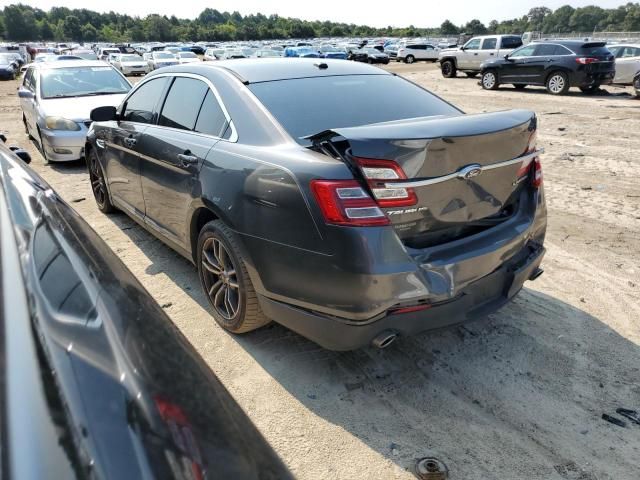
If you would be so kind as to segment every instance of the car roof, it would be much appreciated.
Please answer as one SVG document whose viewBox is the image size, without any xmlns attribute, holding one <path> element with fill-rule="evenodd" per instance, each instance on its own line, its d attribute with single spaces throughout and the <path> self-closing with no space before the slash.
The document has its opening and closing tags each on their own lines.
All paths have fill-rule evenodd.
<svg viewBox="0 0 640 480">
<path fill-rule="evenodd" d="M 192 64 L 188 66 L 172 67 L 171 70 L 163 69 L 167 73 L 171 71 L 175 72 L 196 73 L 204 74 L 207 69 L 216 68 L 223 68 L 232 73 L 245 83 L 255 83 L 299 78 L 350 75 L 393 75 L 387 71 L 359 62 L 348 62 L 336 59 L 302 58 L 271 58 L 253 59 L 246 59 L 224 60 L 213 63 Z M 327 68 L 318 68 L 320 64 L 325 64 Z"/>
<path fill-rule="evenodd" d="M 44 62 L 33 64 L 36 68 L 42 69 L 56 69 L 60 68 L 81 67 L 110 67 L 110 65 L 104 61 L 94 60 L 55 60 L 57 61 Z"/>
<path fill-rule="evenodd" d="M 585 47 L 591 47 L 604 46 L 606 42 L 598 41 L 594 41 L 572 40 L 540 40 L 542 41 L 532 42 L 533 43 L 538 43 L 557 44 L 562 45 L 568 47 L 578 48 Z"/>
</svg>

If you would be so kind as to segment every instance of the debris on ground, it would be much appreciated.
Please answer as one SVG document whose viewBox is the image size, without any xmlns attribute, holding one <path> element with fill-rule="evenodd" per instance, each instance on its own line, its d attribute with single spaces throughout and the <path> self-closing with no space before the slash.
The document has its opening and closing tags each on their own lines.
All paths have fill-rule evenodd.
<svg viewBox="0 0 640 480">
<path fill-rule="evenodd" d="M 414 475 L 421 480 L 444 480 L 448 478 L 448 469 L 444 462 L 432 457 L 424 457 L 426 458 L 417 459 L 414 466 Z"/>
<path fill-rule="evenodd" d="M 640 415 L 638 411 L 629 409 L 621 408 L 616 408 L 616 413 L 625 417 L 632 421 L 632 422 L 640 425 Z"/>
<path fill-rule="evenodd" d="M 609 415 L 605 413 L 603 413 L 601 418 L 615 425 L 625 428 L 627 424 L 624 421 L 617 418 Z"/>
</svg>

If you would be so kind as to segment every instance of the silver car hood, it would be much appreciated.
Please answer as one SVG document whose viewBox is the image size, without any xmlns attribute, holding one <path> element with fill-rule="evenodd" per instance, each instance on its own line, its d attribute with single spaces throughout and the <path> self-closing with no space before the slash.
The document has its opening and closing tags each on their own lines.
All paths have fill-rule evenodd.
<svg viewBox="0 0 640 480">
<path fill-rule="evenodd" d="M 43 116 L 58 116 L 77 121 L 84 121 L 89 119 L 91 110 L 97 107 L 104 106 L 118 106 L 127 94 L 109 94 L 111 95 L 88 96 L 69 98 L 42 99 L 40 102 L 40 109 Z"/>
</svg>

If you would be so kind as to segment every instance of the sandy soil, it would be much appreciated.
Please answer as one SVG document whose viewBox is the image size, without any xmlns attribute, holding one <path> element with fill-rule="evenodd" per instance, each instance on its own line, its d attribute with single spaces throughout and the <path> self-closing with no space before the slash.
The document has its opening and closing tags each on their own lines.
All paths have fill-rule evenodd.
<svg viewBox="0 0 640 480">
<path fill-rule="evenodd" d="M 558 99 L 538 89 L 483 91 L 472 78 L 443 79 L 433 64 L 394 65 L 387 67 L 421 84 L 470 113 L 525 106 L 537 112 L 540 120 L 539 145 L 547 149 L 543 160 L 549 215 L 545 274 L 522 291 L 515 301 L 488 319 L 444 331 L 399 340 L 388 350 L 365 349 L 346 353 L 329 352 L 275 324 L 241 338 L 226 334 L 211 319 L 193 267 L 123 215 L 104 216 L 96 210 L 83 164 L 46 165 L 23 132 L 15 82 L 0 82 L 0 130 L 8 133 L 9 143 L 26 147 L 33 155 L 33 167 L 87 220 L 136 275 L 202 355 L 297 476 L 314 479 L 351 478 L 412 478 L 409 470 L 415 458 L 433 455 L 448 464 L 452 479 L 640 479 L 640 424 L 621 428 L 601 420 L 602 412 L 614 413 L 617 406 L 640 409 L 640 141 L 640 101 L 630 97 L 631 89 L 606 88 L 610 92 L 625 96 L 586 96 L 577 91 Z"/>
</svg>

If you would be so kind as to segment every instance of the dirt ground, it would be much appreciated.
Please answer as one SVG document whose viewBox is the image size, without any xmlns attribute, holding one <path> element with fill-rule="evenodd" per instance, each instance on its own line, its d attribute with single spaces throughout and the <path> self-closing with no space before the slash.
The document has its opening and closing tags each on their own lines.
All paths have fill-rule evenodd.
<svg viewBox="0 0 640 480">
<path fill-rule="evenodd" d="M 615 426 L 601 419 L 603 413 L 614 413 L 617 407 L 640 409 L 640 117 L 640 100 L 631 97 L 631 89 L 605 88 L 614 95 L 586 96 L 577 90 L 562 98 L 552 97 L 540 89 L 483 91 L 472 78 L 443 79 L 433 64 L 393 65 L 387 67 L 430 89 L 469 113 L 514 108 L 531 108 L 540 116 L 539 146 L 546 148 L 543 165 L 549 215 L 545 275 L 527 285 L 513 302 L 488 319 L 444 331 L 400 339 L 387 350 L 366 349 L 344 353 L 329 352 L 276 324 L 245 336 L 233 336 L 220 329 L 209 315 L 194 267 L 121 214 L 104 216 L 95 207 L 84 165 L 79 163 L 44 166 L 37 150 L 24 135 L 15 82 L 0 82 L 0 129 L 8 134 L 8 144 L 26 147 L 34 157 L 32 165 L 100 234 L 178 325 L 296 475 L 306 479 L 363 479 L 413 478 L 409 470 L 417 457 L 435 456 L 448 465 L 451 479 L 505 479 L 616 480 L 640 478 L 640 425 Z"/>
</svg>

